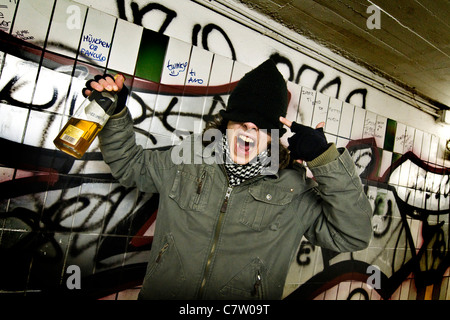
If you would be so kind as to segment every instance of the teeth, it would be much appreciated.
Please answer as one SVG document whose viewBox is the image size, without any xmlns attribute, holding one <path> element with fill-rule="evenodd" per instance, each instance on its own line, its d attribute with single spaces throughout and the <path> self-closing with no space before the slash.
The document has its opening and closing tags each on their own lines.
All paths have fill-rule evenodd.
<svg viewBox="0 0 450 320">
<path fill-rule="evenodd" d="M 254 144 L 254 140 L 251 138 L 243 135 L 239 135 L 239 138 L 245 142 L 248 143 Z"/>
</svg>

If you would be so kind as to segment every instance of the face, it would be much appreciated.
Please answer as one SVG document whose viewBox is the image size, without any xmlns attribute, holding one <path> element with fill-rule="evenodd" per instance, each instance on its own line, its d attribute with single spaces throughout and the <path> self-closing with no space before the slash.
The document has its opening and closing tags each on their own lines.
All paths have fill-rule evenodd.
<svg viewBox="0 0 450 320">
<path fill-rule="evenodd" d="M 239 122 L 229 121 L 227 125 L 227 137 L 229 142 L 230 154 L 234 162 L 238 164 L 245 164 L 249 162 L 261 152 L 267 149 L 268 145 L 272 138 L 267 134 L 267 130 L 261 130 L 254 124 L 250 122 Z"/>
</svg>

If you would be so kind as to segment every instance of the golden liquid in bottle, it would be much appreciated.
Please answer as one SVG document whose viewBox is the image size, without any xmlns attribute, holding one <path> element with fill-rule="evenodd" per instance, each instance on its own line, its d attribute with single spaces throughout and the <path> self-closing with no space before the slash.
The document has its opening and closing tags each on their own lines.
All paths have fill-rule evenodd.
<svg viewBox="0 0 450 320">
<path fill-rule="evenodd" d="M 62 151 L 71 155 L 79 159 L 82 157 L 97 135 L 102 128 L 100 124 L 90 121 L 82 120 L 75 118 L 71 118 L 66 124 L 60 132 L 60 133 L 53 141 L 56 147 Z"/>
</svg>

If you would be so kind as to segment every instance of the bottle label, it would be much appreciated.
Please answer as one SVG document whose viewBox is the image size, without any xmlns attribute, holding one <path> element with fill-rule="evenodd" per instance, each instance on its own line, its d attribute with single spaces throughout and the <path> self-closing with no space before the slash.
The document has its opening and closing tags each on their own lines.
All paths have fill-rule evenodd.
<svg viewBox="0 0 450 320">
<path fill-rule="evenodd" d="M 62 140 L 73 145 L 75 145 L 84 133 L 84 131 L 72 125 L 69 125 L 64 131 L 61 135 L 61 140 Z"/>
<path fill-rule="evenodd" d="M 84 111 L 85 115 L 85 119 L 89 121 L 95 122 L 103 126 L 105 125 L 109 118 L 109 116 L 101 106 L 99 105 L 94 101 L 93 100 L 90 104 L 85 107 Z"/>
</svg>

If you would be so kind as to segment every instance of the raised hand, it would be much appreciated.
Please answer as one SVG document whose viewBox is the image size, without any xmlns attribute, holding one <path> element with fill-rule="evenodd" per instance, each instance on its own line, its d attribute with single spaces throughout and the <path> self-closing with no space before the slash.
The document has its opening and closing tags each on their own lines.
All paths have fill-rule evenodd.
<svg viewBox="0 0 450 320">
<path fill-rule="evenodd" d="M 89 96 L 92 92 L 93 89 L 100 92 L 104 90 L 110 91 L 119 92 L 123 89 L 125 78 L 123 75 L 119 74 L 113 77 L 111 74 L 106 74 L 102 76 L 98 75 L 93 78 L 95 79 L 88 80 L 85 85 L 86 85 L 82 92 L 85 97 Z"/>
<path fill-rule="evenodd" d="M 284 117 L 280 117 L 280 122 L 287 126 L 295 134 L 288 139 L 289 144 L 288 149 L 290 150 L 292 158 L 298 160 L 311 161 L 320 155 L 328 149 L 329 145 L 323 132 L 324 122 L 319 123 L 316 127 L 316 129 L 294 122 L 290 121 Z"/>
<path fill-rule="evenodd" d="M 93 78 L 95 79 L 88 80 L 85 85 L 86 86 L 82 91 L 83 97 L 89 97 L 93 90 L 97 91 L 102 92 L 103 90 L 110 91 L 117 93 L 118 99 L 117 106 L 114 113 L 116 114 L 122 111 L 126 104 L 127 98 L 129 92 L 127 88 L 124 84 L 125 78 L 122 74 L 118 74 L 114 77 L 109 74 L 102 75 L 104 76 L 98 75 Z"/>
</svg>

